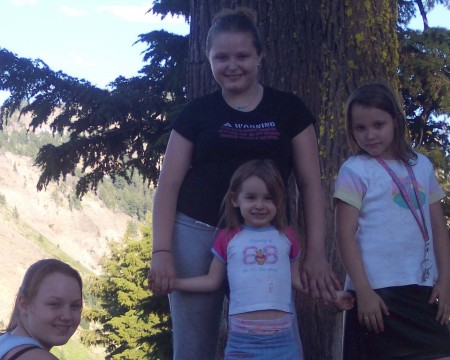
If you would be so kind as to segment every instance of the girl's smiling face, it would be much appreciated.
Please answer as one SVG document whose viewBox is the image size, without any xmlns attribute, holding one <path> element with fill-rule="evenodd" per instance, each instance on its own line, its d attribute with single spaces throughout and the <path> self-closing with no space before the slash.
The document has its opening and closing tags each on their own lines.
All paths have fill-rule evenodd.
<svg viewBox="0 0 450 360">
<path fill-rule="evenodd" d="M 270 226 L 276 215 L 276 206 L 270 194 L 264 181 L 256 176 L 251 176 L 242 183 L 239 193 L 233 200 L 233 206 L 238 207 L 246 225 L 256 228 L 262 228 Z"/>
<path fill-rule="evenodd" d="M 222 88 L 223 92 L 228 93 L 242 94 L 251 89 L 258 83 L 258 65 L 262 57 L 254 46 L 251 34 L 240 32 L 224 32 L 217 34 L 213 41 L 208 56 L 214 78 Z"/>
<path fill-rule="evenodd" d="M 354 104 L 351 109 L 352 131 L 354 138 L 361 149 L 373 157 L 380 157 L 387 160 L 396 158 L 392 149 L 395 127 L 394 120 L 388 112 L 374 107 L 368 107 L 357 104 Z"/>
<path fill-rule="evenodd" d="M 36 295 L 30 302 L 22 297 L 20 300 L 20 332 L 14 335 L 26 335 L 37 340 L 48 350 L 52 347 L 65 344 L 75 332 L 81 320 L 82 300 L 82 295 L 80 285 L 76 279 L 61 273 L 56 272 L 48 275 L 42 280 Z"/>
</svg>

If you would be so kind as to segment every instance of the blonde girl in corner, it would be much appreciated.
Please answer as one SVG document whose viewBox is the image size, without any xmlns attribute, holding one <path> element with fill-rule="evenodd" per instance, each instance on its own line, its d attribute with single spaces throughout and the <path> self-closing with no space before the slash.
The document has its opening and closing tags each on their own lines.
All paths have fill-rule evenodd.
<svg viewBox="0 0 450 360">
<path fill-rule="evenodd" d="M 56 259 L 46 259 L 38 261 L 30 266 L 26 272 L 18 292 L 10 321 L 4 332 L 0 334 L 0 360 L 57 360 L 57 357 L 50 353 L 52 347 L 66 344 L 79 326 L 81 318 L 82 304 L 82 280 L 78 272 L 67 264 Z"/>
<path fill-rule="evenodd" d="M 220 287 L 227 275 L 230 287 L 229 326 L 229 334 L 225 352 L 225 359 L 279 359 L 288 360 L 301 359 L 298 341 L 293 329 L 292 287 L 303 292 L 309 292 L 302 286 L 300 278 L 298 242 L 294 230 L 286 225 L 285 209 L 286 205 L 283 181 L 274 163 L 269 160 L 253 160 L 239 167 L 234 174 L 223 202 L 223 221 L 225 228 L 218 233 L 212 249 L 214 256 L 208 275 L 186 278 L 177 278 L 175 282 L 175 290 L 198 292 L 214 291 Z M 349 292 L 337 291 L 337 300 L 328 299 L 341 309 L 351 309 L 353 299 Z"/>
<path fill-rule="evenodd" d="M 344 288 L 356 293 L 356 306 L 345 313 L 343 351 L 343 360 L 372 359 L 450 359 L 450 333 L 448 328 L 450 280 L 450 246 L 440 201 L 445 195 L 436 180 L 432 164 L 425 156 L 414 151 L 406 138 L 407 126 L 399 100 L 389 85 L 382 83 L 371 83 L 356 90 L 349 98 L 346 109 L 346 131 L 353 154 L 341 167 L 335 187 L 337 236 L 342 262 L 348 274 Z"/>
</svg>

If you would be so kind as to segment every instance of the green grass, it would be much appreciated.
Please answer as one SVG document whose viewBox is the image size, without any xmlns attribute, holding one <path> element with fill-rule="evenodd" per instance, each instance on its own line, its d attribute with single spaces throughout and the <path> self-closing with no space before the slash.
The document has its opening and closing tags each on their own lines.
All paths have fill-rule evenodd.
<svg viewBox="0 0 450 360">
<path fill-rule="evenodd" d="M 70 339 L 68 343 L 63 346 L 56 347 L 52 348 L 51 353 L 55 355 L 58 359 L 63 360 L 99 360 L 104 359 L 104 354 L 100 354 L 96 353 L 91 349 L 86 347 L 82 344 L 77 336 L 75 336 Z"/>
</svg>

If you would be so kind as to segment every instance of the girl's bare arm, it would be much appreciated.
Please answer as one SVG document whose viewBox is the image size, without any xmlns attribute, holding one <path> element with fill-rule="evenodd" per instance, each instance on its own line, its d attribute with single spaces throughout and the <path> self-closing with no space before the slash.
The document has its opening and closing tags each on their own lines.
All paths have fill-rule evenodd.
<svg viewBox="0 0 450 360">
<path fill-rule="evenodd" d="M 187 278 L 177 278 L 175 281 L 175 290 L 187 291 L 192 292 L 208 292 L 217 290 L 222 284 L 225 277 L 226 269 L 225 265 L 219 261 L 215 256 L 211 263 L 209 271 L 207 275 L 193 277 Z"/>
<path fill-rule="evenodd" d="M 359 214 L 359 210 L 353 206 L 340 200 L 336 200 L 336 223 L 338 247 L 343 265 L 355 287 L 358 303 L 358 317 L 361 324 L 371 331 L 378 333 L 384 331 L 383 314 L 388 315 L 388 309 L 384 302 L 373 290 L 367 277 L 359 246 L 355 237 Z"/>
</svg>

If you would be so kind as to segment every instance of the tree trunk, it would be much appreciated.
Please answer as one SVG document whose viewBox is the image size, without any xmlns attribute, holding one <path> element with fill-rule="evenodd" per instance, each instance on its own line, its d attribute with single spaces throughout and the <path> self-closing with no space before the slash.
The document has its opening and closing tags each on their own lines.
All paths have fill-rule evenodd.
<svg viewBox="0 0 450 360">
<path fill-rule="evenodd" d="M 342 281 L 344 277 L 335 242 L 332 197 L 335 177 L 344 158 L 348 155 L 344 127 L 343 109 L 347 96 L 359 85 L 374 80 L 387 80 L 396 87 L 396 70 L 398 63 L 398 47 L 395 29 L 397 18 L 397 1 L 359 0 L 257 0 L 240 1 L 190 0 L 191 12 L 191 34 L 189 54 L 188 98 L 200 96 L 216 88 L 205 54 L 205 41 L 212 17 L 220 8 L 246 5 L 258 11 L 259 27 L 266 42 L 266 49 L 261 72 L 261 81 L 266 85 L 298 94 L 307 104 L 317 119 L 316 125 L 326 199 L 326 241 L 329 260 Z M 298 296 L 297 303 L 300 329 L 306 360 L 340 359 L 341 316 L 331 307 L 322 306 L 303 296 Z"/>
</svg>

